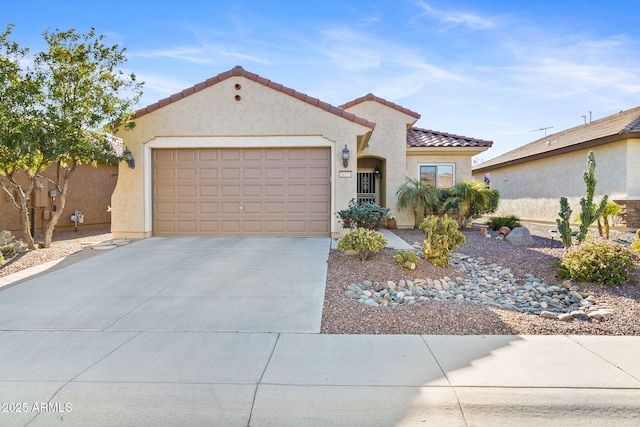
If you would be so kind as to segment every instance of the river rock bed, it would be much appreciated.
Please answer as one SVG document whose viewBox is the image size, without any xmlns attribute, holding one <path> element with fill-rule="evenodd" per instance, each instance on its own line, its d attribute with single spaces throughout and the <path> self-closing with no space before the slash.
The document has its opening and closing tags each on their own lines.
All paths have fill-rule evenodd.
<svg viewBox="0 0 640 427">
<path fill-rule="evenodd" d="M 568 321 L 574 318 L 597 320 L 613 315 L 614 311 L 608 307 L 598 304 L 596 297 L 590 292 L 581 292 L 575 284 L 568 280 L 559 285 L 543 283 L 544 281 L 529 274 L 522 278 L 515 277 L 511 270 L 494 263 L 487 264 L 484 257 L 473 258 L 461 253 L 453 253 L 449 264 L 462 274 L 453 278 L 446 276 L 439 279 L 426 278 L 422 279 L 402 279 L 395 281 L 374 282 L 366 280 L 348 285 L 345 292 L 346 297 L 372 307 L 392 307 L 415 304 L 425 301 L 463 301 L 492 306 L 547 318 Z"/>
</svg>

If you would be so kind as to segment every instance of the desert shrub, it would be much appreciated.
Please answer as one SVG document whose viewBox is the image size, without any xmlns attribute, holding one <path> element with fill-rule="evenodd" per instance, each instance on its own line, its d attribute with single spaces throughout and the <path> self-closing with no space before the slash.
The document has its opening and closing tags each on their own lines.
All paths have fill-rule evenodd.
<svg viewBox="0 0 640 427">
<path fill-rule="evenodd" d="M 425 232 L 425 238 L 422 248 L 424 258 L 430 260 L 435 266 L 448 267 L 448 260 L 451 254 L 455 250 L 466 241 L 465 237 L 458 229 L 458 223 L 444 215 L 443 218 L 431 215 L 426 217 L 419 227 Z"/>
<path fill-rule="evenodd" d="M 346 209 L 336 212 L 336 216 L 342 220 L 343 227 L 347 229 L 363 228 L 374 229 L 387 220 L 392 214 L 392 210 L 380 206 L 375 203 L 369 202 L 360 204 L 353 198 Z"/>
<path fill-rule="evenodd" d="M 367 260 L 372 252 L 378 252 L 385 247 L 388 242 L 382 233 L 377 231 L 365 228 L 357 228 L 346 233 L 338 242 L 337 249 L 344 251 L 350 250 L 357 251 L 362 261 Z"/>
<path fill-rule="evenodd" d="M 0 253 L 5 254 L 22 253 L 27 250 L 27 245 L 20 240 L 16 240 L 13 235 L 8 231 L 4 230 L 0 232 Z"/>
<path fill-rule="evenodd" d="M 640 229 L 636 231 L 636 235 L 635 240 L 631 245 L 631 246 L 635 251 L 636 253 L 640 254 Z"/>
<path fill-rule="evenodd" d="M 442 211 L 455 217 L 460 229 L 465 229 L 470 221 L 483 215 L 492 213 L 497 210 L 500 196 L 498 191 L 487 188 L 485 184 L 478 181 L 464 181 L 455 184 L 451 189 L 445 190 L 441 192 L 442 207 Z"/>
<path fill-rule="evenodd" d="M 567 249 L 557 265 L 559 278 L 570 278 L 578 281 L 595 282 L 601 285 L 616 286 L 628 280 L 631 274 L 640 264 L 640 256 L 631 249 L 614 242 L 597 238 L 587 237 L 583 242 Z"/>
<path fill-rule="evenodd" d="M 416 267 L 419 261 L 417 254 L 412 250 L 397 250 L 394 259 L 396 263 L 410 270 L 415 270 Z"/>
<path fill-rule="evenodd" d="M 500 217 L 493 217 L 488 220 L 487 225 L 491 230 L 496 231 L 500 229 L 501 227 L 505 226 L 511 229 L 513 229 L 517 227 L 521 227 L 518 216 L 513 215 L 508 216 Z"/>
</svg>

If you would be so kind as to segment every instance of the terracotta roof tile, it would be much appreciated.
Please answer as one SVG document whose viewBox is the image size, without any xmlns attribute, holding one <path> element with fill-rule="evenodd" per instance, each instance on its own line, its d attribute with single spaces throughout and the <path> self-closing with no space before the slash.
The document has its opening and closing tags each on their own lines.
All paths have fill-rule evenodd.
<svg viewBox="0 0 640 427">
<path fill-rule="evenodd" d="M 417 119 L 421 118 L 420 114 L 412 111 L 399 105 L 376 96 L 371 93 L 351 101 L 339 106 L 339 107 L 343 109 L 347 109 L 351 107 L 366 101 L 374 101 L 393 109 L 401 112 Z"/>
<path fill-rule="evenodd" d="M 133 118 L 135 119 L 186 97 L 232 77 L 236 77 L 240 76 L 248 79 L 280 92 L 284 93 L 309 104 L 320 108 L 326 111 L 372 129 L 376 124 L 346 111 L 342 108 L 336 107 L 309 96 L 305 94 L 277 83 L 245 70 L 241 66 L 237 66 L 232 69 L 221 73 L 203 82 L 198 83 L 191 87 L 138 110 L 134 113 Z"/>
<path fill-rule="evenodd" d="M 410 147 L 491 147 L 493 143 L 492 141 L 477 139 L 441 132 L 413 127 L 407 131 L 407 145 Z"/>
<path fill-rule="evenodd" d="M 623 134 L 627 133 L 640 132 L 640 107 L 636 107 L 598 120 L 543 137 L 476 166 L 473 170 L 480 172 L 488 169 L 521 163 L 531 160 L 591 147 L 624 138 Z"/>
</svg>

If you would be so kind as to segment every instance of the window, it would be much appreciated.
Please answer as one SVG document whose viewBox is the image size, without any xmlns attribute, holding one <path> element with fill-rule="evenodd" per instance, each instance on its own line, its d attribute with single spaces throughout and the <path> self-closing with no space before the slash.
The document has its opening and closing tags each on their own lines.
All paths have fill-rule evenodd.
<svg viewBox="0 0 640 427">
<path fill-rule="evenodd" d="M 420 168 L 420 180 L 422 184 L 430 184 L 438 188 L 452 188 L 454 180 L 454 165 L 422 165 Z"/>
</svg>

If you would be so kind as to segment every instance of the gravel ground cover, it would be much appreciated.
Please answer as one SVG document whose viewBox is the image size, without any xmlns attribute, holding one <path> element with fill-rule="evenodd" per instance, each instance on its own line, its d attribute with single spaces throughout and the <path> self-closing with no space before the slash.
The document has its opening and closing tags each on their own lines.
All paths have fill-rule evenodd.
<svg viewBox="0 0 640 427">
<path fill-rule="evenodd" d="M 78 231 L 66 231 L 54 233 L 51 248 L 28 251 L 21 254 L 5 255 L 5 264 L 0 265 L 0 278 L 40 264 L 59 259 L 68 257 L 73 254 L 79 254 L 68 261 L 72 262 L 80 258 L 80 251 L 84 257 L 94 255 L 99 251 L 94 251 L 87 247 L 92 244 L 109 240 L 112 238 L 108 228 L 85 229 L 79 228 Z M 36 243 L 42 243 L 42 236 L 36 236 Z"/>
<path fill-rule="evenodd" d="M 327 284 L 322 323 L 322 332 L 338 334 L 433 334 L 456 335 L 529 334 L 636 335 L 640 335 L 640 281 L 637 275 L 626 285 L 615 288 L 603 288 L 598 285 L 589 283 L 575 283 L 579 290 L 595 296 L 600 306 L 613 310 L 613 314 L 601 320 L 587 319 L 574 319 L 567 321 L 543 318 L 537 315 L 463 301 L 427 301 L 393 307 L 371 307 L 345 296 L 345 291 L 350 284 L 368 280 L 375 282 L 426 279 L 454 278 L 461 275 L 454 267 L 441 268 L 423 260 L 413 272 L 396 264 L 393 259 L 394 250 L 384 249 L 369 260 L 363 262 L 354 256 L 344 255 L 341 251 L 331 250 L 328 263 Z M 552 265 L 562 254 L 563 248 L 557 237 L 553 242 L 549 237 L 550 226 L 526 224 L 536 244 L 528 247 L 514 246 L 506 241 L 483 237 L 477 228 L 463 231 L 468 242 L 457 250 L 471 257 L 484 257 L 487 263 L 495 263 L 510 270 L 516 277 L 524 277 L 528 274 L 544 280 L 548 284 L 561 284 Z M 414 229 L 402 229 L 393 231 L 410 244 L 423 241 L 423 231 Z M 614 232 L 611 238 L 632 241 L 633 233 Z"/>
</svg>

